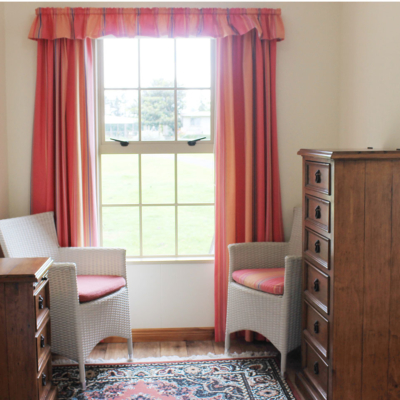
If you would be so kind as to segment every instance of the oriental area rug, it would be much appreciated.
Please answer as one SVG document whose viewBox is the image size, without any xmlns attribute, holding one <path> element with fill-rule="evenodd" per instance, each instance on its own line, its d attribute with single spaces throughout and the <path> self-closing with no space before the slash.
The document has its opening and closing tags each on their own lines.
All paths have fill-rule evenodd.
<svg viewBox="0 0 400 400">
<path fill-rule="evenodd" d="M 116 364 L 106 364 L 86 365 L 87 390 L 82 391 L 79 381 L 79 370 L 77 365 L 53 365 L 53 384 L 58 387 L 58 399 L 97 400 L 109 399 L 122 400 L 255 400 L 263 399 L 272 400 L 296 400 L 286 381 L 281 378 L 278 367 L 274 358 L 195 360 L 168 362 L 156 362 Z"/>
</svg>

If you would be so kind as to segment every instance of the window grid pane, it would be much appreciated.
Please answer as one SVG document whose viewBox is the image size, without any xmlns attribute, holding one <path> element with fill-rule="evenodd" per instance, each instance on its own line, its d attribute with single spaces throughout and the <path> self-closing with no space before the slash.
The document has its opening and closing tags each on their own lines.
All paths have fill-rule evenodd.
<svg viewBox="0 0 400 400">
<path fill-rule="evenodd" d="M 193 255 L 198 256 L 208 255 L 213 238 L 206 238 L 204 234 L 206 225 L 215 225 L 211 222 L 210 213 L 205 217 L 204 211 L 210 209 L 214 215 L 214 199 L 213 186 L 204 191 L 204 176 L 211 174 L 201 170 L 203 166 L 187 165 L 189 160 L 193 156 L 192 164 L 198 162 L 200 156 L 209 156 L 213 167 L 213 154 L 195 154 L 188 152 L 188 154 L 152 154 L 163 158 L 173 156 L 173 168 L 166 168 L 158 159 L 159 183 L 156 178 L 157 172 L 150 163 L 150 171 L 146 165 L 149 154 L 137 154 L 137 171 L 126 171 L 122 177 L 105 169 L 110 168 L 110 163 L 105 158 L 102 167 L 102 194 L 103 244 L 112 243 L 117 240 L 134 240 L 129 246 L 126 242 L 127 255 L 145 257 Z M 162 73 L 155 81 L 144 69 L 144 63 L 140 56 L 145 50 L 141 49 L 141 45 L 146 44 L 146 39 L 137 39 L 136 53 L 137 63 L 137 80 L 133 76 L 131 81 L 138 84 L 128 84 L 126 88 L 118 86 L 120 99 L 109 101 L 107 105 L 112 114 L 119 116 L 126 114 L 132 119 L 137 115 L 136 121 L 127 121 L 105 124 L 106 140 L 117 135 L 120 139 L 142 141 L 148 143 L 160 141 L 186 141 L 203 135 L 211 140 L 211 84 L 208 77 L 204 77 L 197 87 L 189 87 L 197 78 L 193 73 L 179 79 L 177 55 L 177 39 L 164 39 L 173 45 L 173 87 L 169 86 L 171 81 L 161 76 L 164 72 L 156 66 L 152 68 Z M 112 218 L 120 223 L 124 215 L 129 226 L 118 228 L 121 233 L 112 235 Z M 125 104 L 124 99 L 134 85 L 136 85 L 136 103 Z M 183 184 L 179 185 L 180 181 L 187 183 L 191 181 L 191 187 L 201 189 L 190 194 L 190 189 L 185 189 Z M 122 169 L 120 160 L 115 159 L 114 168 Z M 132 219 L 132 209 L 138 210 L 137 218 Z M 181 66 L 180 70 L 184 70 L 184 60 L 180 57 Z M 115 193 L 118 189 L 123 192 L 125 187 L 129 193 Z M 147 51 L 146 57 L 152 58 L 156 57 Z M 104 94 L 114 88 L 106 89 L 103 84 Z M 124 184 L 124 179 L 127 183 L 130 177 L 131 186 Z M 126 154 L 113 154 L 118 158 Z M 183 49 L 185 39 L 180 39 Z M 178 138 L 179 129 L 184 133 Z M 131 60 L 136 58 L 128 55 L 127 59 Z M 171 188 L 165 192 L 165 184 Z M 200 172 L 199 177 L 195 178 L 196 172 Z M 137 237 L 133 231 L 137 229 Z M 186 128 L 182 130 L 184 123 Z"/>
</svg>

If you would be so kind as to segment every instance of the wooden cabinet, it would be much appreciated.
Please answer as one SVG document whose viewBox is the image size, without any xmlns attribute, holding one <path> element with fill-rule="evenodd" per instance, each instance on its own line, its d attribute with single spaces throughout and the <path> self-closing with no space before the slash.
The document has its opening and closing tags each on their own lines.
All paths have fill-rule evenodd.
<svg viewBox="0 0 400 400">
<path fill-rule="evenodd" d="M 400 151 L 376 151 L 372 150 L 352 151 L 300 150 L 298 154 L 303 157 L 303 310 L 302 369 L 295 381 L 306 400 L 400 400 Z"/>
<path fill-rule="evenodd" d="M 57 398 L 56 389 L 52 384 L 52 375 L 49 284 L 47 273 L 53 260 L 46 258 L 28 258 L 20 259 L 2 258 L 0 264 L 0 400 L 52 400 Z"/>
</svg>

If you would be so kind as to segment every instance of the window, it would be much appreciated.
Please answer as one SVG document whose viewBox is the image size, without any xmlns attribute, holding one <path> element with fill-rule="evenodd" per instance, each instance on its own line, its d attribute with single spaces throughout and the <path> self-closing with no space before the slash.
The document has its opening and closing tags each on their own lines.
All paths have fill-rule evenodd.
<svg viewBox="0 0 400 400">
<path fill-rule="evenodd" d="M 103 246 L 126 247 L 128 257 L 199 257 L 213 255 L 214 225 L 214 175 L 213 130 L 214 121 L 213 104 L 213 40 L 204 38 L 184 39 L 142 38 L 138 39 L 105 39 L 98 41 L 98 64 L 100 159 L 100 198 Z M 128 141 L 129 145 L 123 147 L 112 139 Z M 204 138 L 193 146 L 188 145 L 189 140 Z"/>
</svg>

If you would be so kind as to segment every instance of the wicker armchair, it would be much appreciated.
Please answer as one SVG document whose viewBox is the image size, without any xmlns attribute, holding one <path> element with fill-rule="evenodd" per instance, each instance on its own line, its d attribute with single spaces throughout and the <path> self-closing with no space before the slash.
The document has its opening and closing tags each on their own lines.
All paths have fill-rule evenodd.
<svg viewBox="0 0 400 400">
<path fill-rule="evenodd" d="M 86 389 L 85 372 L 85 360 L 97 343 L 106 337 L 117 336 L 128 339 L 128 351 L 130 360 L 133 354 L 128 294 L 128 290 L 126 286 L 111 294 L 89 302 L 80 304 L 77 285 L 77 275 L 114 275 L 126 278 L 126 261 L 124 249 L 91 248 L 63 248 L 59 247 L 54 221 L 53 211 L 31 216 L 0 220 L 0 244 L 5 256 L 21 258 L 30 257 L 50 257 L 55 261 L 49 271 L 51 304 L 51 316 L 52 350 L 56 353 L 67 357 L 79 363 L 81 384 Z"/>
<path fill-rule="evenodd" d="M 287 353 L 301 345 L 301 269 L 302 261 L 301 252 L 302 234 L 301 230 L 302 222 L 302 211 L 299 207 L 294 209 L 294 217 L 290 241 L 286 243 L 245 243 L 229 245 L 230 268 L 229 275 L 225 351 L 229 352 L 230 342 L 230 333 L 243 330 L 251 330 L 259 333 L 268 338 L 271 342 L 281 353 L 281 374 L 285 374 Z M 285 267 L 284 284 L 284 295 L 276 295 L 249 288 L 235 282 L 232 278 L 233 271 L 246 269 L 265 268 Z"/>
</svg>

